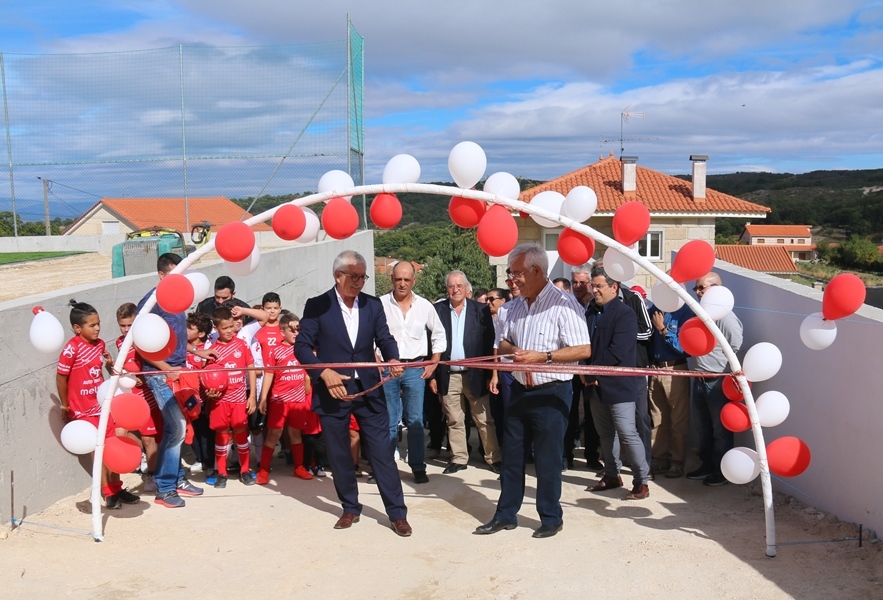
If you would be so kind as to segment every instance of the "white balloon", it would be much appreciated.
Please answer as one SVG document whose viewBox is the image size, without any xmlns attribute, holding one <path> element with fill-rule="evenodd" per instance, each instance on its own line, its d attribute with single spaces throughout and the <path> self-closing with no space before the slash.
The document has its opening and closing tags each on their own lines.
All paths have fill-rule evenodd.
<svg viewBox="0 0 883 600">
<path fill-rule="evenodd" d="M 731 291 L 727 288 L 723 286 L 713 286 L 705 290 L 705 291 L 699 303 L 703 308 L 714 321 L 719 321 L 732 311 L 734 304 L 734 297 Z"/>
<path fill-rule="evenodd" d="M 242 277 L 251 275 L 259 266 L 261 258 L 259 247 L 255 245 L 249 257 L 243 261 L 233 262 L 224 261 L 226 267 L 230 272 L 231 274 Z"/>
<path fill-rule="evenodd" d="M 100 385 L 96 393 L 96 399 L 99 405 L 102 407 L 106 400 L 107 391 L 110 386 L 110 379 L 103 381 Z M 116 396 L 126 392 L 118 385 L 113 395 Z"/>
<path fill-rule="evenodd" d="M 67 423 L 62 430 L 60 436 L 61 443 L 65 449 L 73 454 L 81 455 L 90 453 L 94 451 L 97 443 L 97 428 L 90 422 L 83 420 L 75 420 Z"/>
<path fill-rule="evenodd" d="M 721 469 L 722 473 L 726 479 L 735 484 L 745 484 L 755 479 L 760 474 L 760 466 L 757 454 L 754 450 L 744 447 L 735 447 L 725 453 L 721 461 Z"/>
<path fill-rule="evenodd" d="M 38 351 L 49 354 L 55 354 L 61 349 L 65 341 L 65 332 L 63 327 L 56 317 L 40 307 L 33 309 L 36 311 L 29 330 L 29 338 L 32 344 Z"/>
<path fill-rule="evenodd" d="M 317 214 L 311 209 L 307 207 L 301 207 L 304 213 L 306 220 L 306 225 L 303 233 L 295 241 L 299 243 L 308 243 L 316 240 L 321 224 Z"/>
<path fill-rule="evenodd" d="M 782 365 L 782 355 L 779 349 L 771 343 L 765 342 L 761 342 L 751 347 L 746 354 L 742 364 L 744 373 L 747 380 L 753 382 L 758 382 L 768 380 L 777 374 Z"/>
<path fill-rule="evenodd" d="M 126 374 L 119 376 L 118 385 L 119 389 L 126 390 L 132 390 L 137 384 L 137 377 L 133 375 Z"/>
<path fill-rule="evenodd" d="M 488 177 L 484 185 L 484 191 L 503 198 L 514 200 L 518 200 L 521 191 L 519 182 L 514 176 L 506 172 L 497 172 Z"/>
<path fill-rule="evenodd" d="M 470 141 L 459 142 L 451 151 L 448 160 L 449 170 L 455 182 L 460 188 L 467 189 L 472 188 L 483 176 L 487 166 L 487 160 L 484 150 L 477 144 Z"/>
<path fill-rule="evenodd" d="M 607 248 L 604 253 L 603 258 L 603 266 L 604 270 L 611 279 L 620 282 L 628 280 L 634 277 L 638 270 L 638 265 L 629 258 L 613 248 Z"/>
<path fill-rule="evenodd" d="M 756 401 L 756 406 L 758 414 L 759 422 L 762 427 L 773 427 L 782 423 L 788 416 L 790 412 L 790 404 L 786 396 L 780 392 L 776 391 L 767 391 L 760 396 Z"/>
<path fill-rule="evenodd" d="M 685 303 L 684 299 L 677 295 L 677 293 L 661 280 L 657 280 L 651 290 L 650 298 L 655 305 L 661 310 L 665 312 L 674 312 L 680 309 Z M 677 284 L 680 288 L 685 289 L 684 284 Z"/>
<path fill-rule="evenodd" d="M 170 335 L 170 331 L 169 327 L 163 319 L 159 315 L 152 313 L 145 313 L 137 316 L 133 322 L 131 331 L 135 345 L 140 349 L 149 352 L 156 352 L 163 349 L 169 341 Z"/>
<path fill-rule="evenodd" d="M 399 183 L 418 183 L 421 173 L 421 168 L 419 162 L 412 156 L 408 154 L 400 154 L 391 158 L 385 166 L 382 176 L 382 183 L 386 184 Z"/>
<path fill-rule="evenodd" d="M 531 199 L 530 204 L 532 207 L 544 209 L 556 215 L 560 216 L 565 198 L 563 195 L 555 191 L 545 191 L 539 193 Z M 552 228 L 561 226 L 560 222 L 532 214 L 531 218 L 537 223 L 543 227 Z"/>
<path fill-rule="evenodd" d="M 348 173 L 340 170 L 333 170 L 325 173 L 319 180 L 317 188 L 318 193 L 341 191 L 351 188 L 355 186 L 353 179 Z M 340 196 L 350 202 L 352 196 Z"/>
<path fill-rule="evenodd" d="M 831 320 L 825 320 L 821 312 L 817 312 L 809 315 L 802 321 L 800 328 L 800 337 L 803 343 L 809 348 L 815 350 L 822 350 L 827 348 L 835 341 L 837 333 L 837 329 L 835 321 Z"/>
<path fill-rule="evenodd" d="M 203 273 L 199 271 L 188 271 L 184 273 L 185 277 L 189 280 L 194 290 L 194 298 L 198 301 L 201 299 L 208 297 L 211 290 L 211 285 L 208 277 Z"/>
<path fill-rule="evenodd" d="M 578 222 L 583 222 L 589 219 L 594 213 L 597 207 L 597 197 L 595 191 L 586 186 L 577 186 L 568 193 L 564 202 L 562 214 Z"/>
</svg>

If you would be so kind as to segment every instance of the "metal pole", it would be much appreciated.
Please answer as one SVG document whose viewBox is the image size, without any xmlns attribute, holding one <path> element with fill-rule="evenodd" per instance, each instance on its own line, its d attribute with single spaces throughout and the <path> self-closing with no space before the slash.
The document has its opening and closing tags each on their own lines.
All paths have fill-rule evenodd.
<svg viewBox="0 0 883 600">
<path fill-rule="evenodd" d="M 51 236 L 50 213 L 49 209 L 48 196 L 48 180 L 40 178 L 42 182 L 43 188 L 44 209 L 45 229 L 45 236 Z"/>
<path fill-rule="evenodd" d="M 190 231 L 188 187 L 187 172 L 186 145 L 185 119 L 184 74 L 184 69 L 183 46 L 179 44 L 179 74 L 181 101 L 181 119 L 182 141 L 182 156 L 183 176 L 184 198 L 184 209 L 185 231 Z"/>
<path fill-rule="evenodd" d="M 15 193 L 13 171 L 13 166 L 8 108 L 7 95 L 5 77 L 5 65 L 2 51 L 0 54 L 0 86 L 2 86 L 3 94 L 4 117 L 7 149 L 9 175 L 14 236 L 18 238 L 17 216 L 15 200 Z"/>
</svg>

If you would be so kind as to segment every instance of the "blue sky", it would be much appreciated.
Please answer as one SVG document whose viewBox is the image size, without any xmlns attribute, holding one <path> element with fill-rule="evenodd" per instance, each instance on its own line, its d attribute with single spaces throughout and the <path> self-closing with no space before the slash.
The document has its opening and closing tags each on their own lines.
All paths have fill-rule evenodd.
<svg viewBox="0 0 883 600">
<path fill-rule="evenodd" d="M 619 137 L 621 112 L 627 105 L 646 116 L 624 124 L 625 148 L 645 166 L 668 173 L 688 173 L 690 154 L 709 154 L 709 173 L 744 171 L 804 172 L 819 169 L 883 168 L 883 1 L 749 0 L 728 3 L 685 0 L 602 3 L 454 0 L 440 4 L 411 1 L 294 3 L 280 0 L 185 0 L 53 2 L 5 3 L 0 29 L 0 50 L 6 54 L 87 53 L 205 44 L 227 46 L 320 42 L 344 39 L 347 12 L 365 41 L 366 181 L 378 182 L 386 159 L 406 151 L 421 161 L 424 181 L 447 180 L 446 155 L 457 142 L 468 139 L 481 144 L 488 156 L 488 174 L 499 170 L 542 180 L 571 171 L 619 148 Z M 70 74 L 65 85 L 77 86 Z"/>
</svg>

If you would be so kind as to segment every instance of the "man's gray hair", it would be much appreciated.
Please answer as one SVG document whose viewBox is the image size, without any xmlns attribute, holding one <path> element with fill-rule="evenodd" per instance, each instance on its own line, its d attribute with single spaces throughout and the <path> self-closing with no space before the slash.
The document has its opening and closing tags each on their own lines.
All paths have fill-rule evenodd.
<svg viewBox="0 0 883 600">
<path fill-rule="evenodd" d="M 595 263 L 594 259 L 581 265 L 573 266 L 571 270 L 573 274 L 583 274 L 590 275 Z"/>
<path fill-rule="evenodd" d="M 344 267 L 356 265 L 364 265 L 367 269 L 367 263 L 365 258 L 358 252 L 351 250 L 346 250 L 337 255 L 333 262 L 332 273 L 335 274 L 343 269 Z"/>
<path fill-rule="evenodd" d="M 510 269 L 513 263 L 523 256 L 526 269 L 536 266 L 540 268 L 545 275 L 548 271 L 548 257 L 544 248 L 537 243 L 527 243 L 516 246 L 510 253 L 508 259 L 508 265 Z"/>
<path fill-rule="evenodd" d="M 471 289 L 471 284 L 470 284 L 466 275 L 463 271 L 457 270 L 453 270 L 446 275 L 445 280 L 445 286 L 447 287 L 452 276 L 461 276 L 463 279 L 467 289 Z"/>
</svg>

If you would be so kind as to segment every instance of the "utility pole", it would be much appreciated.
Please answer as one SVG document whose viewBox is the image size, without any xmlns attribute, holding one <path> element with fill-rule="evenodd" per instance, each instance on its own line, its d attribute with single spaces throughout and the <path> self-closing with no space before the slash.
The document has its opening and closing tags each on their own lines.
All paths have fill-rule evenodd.
<svg viewBox="0 0 883 600">
<path fill-rule="evenodd" d="M 42 182 L 43 188 L 44 210 L 45 228 L 45 232 L 46 236 L 51 236 L 50 213 L 49 209 L 48 196 L 48 180 L 40 178 Z"/>
</svg>

